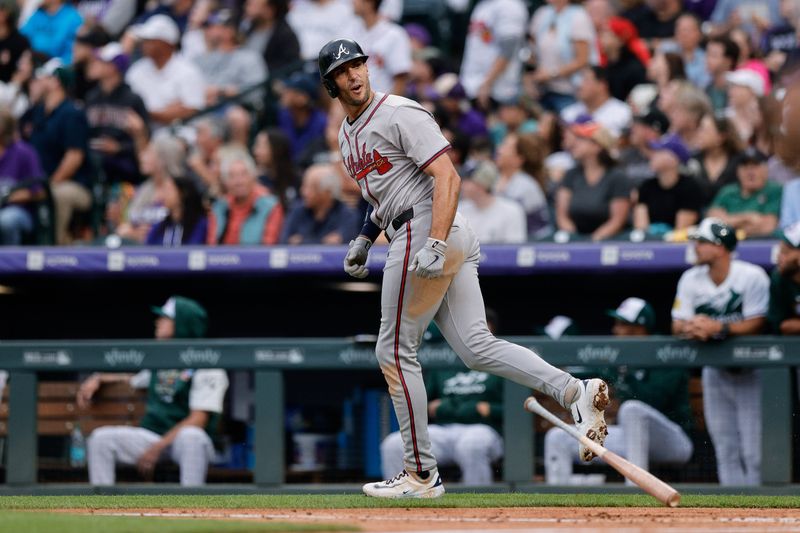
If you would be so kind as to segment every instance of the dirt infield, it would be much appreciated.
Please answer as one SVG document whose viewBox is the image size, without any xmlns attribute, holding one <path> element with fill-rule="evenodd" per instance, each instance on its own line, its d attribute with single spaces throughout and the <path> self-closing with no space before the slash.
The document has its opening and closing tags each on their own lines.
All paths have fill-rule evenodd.
<svg viewBox="0 0 800 533">
<path fill-rule="evenodd" d="M 800 532 L 800 509 L 686 508 L 640 508 L 532 507 L 528 508 L 478 508 L 461 509 L 451 508 L 322 509 L 137 509 L 121 511 L 102 509 L 81 511 L 73 509 L 62 511 L 72 513 L 88 513 L 107 516 L 139 516 L 292 522 L 354 525 L 366 532 L 384 533 L 418 531 L 430 531 L 455 533 L 481 531 L 486 533 L 513 530 L 558 531 L 613 531 L 620 533 L 651 531 L 734 532 L 743 531 Z"/>
</svg>

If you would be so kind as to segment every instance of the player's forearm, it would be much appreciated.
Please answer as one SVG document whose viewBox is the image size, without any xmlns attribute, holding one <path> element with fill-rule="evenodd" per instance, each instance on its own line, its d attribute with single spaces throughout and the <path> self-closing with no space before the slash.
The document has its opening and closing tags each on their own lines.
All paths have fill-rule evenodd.
<svg viewBox="0 0 800 533">
<path fill-rule="evenodd" d="M 446 241 L 456 213 L 460 186 L 460 178 L 454 169 L 451 172 L 435 177 L 434 183 L 432 223 L 429 237 L 440 240 Z"/>
<path fill-rule="evenodd" d="M 763 317 L 754 317 L 756 318 L 745 319 L 741 321 L 729 324 L 729 335 L 734 336 L 751 335 L 758 334 L 762 332 L 766 323 L 766 319 Z"/>
<path fill-rule="evenodd" d="M 780 325 L 780 333 L 784 335 L 800 335 L 800 318 L 793 318 L 782 321 Z"/>
</svg>

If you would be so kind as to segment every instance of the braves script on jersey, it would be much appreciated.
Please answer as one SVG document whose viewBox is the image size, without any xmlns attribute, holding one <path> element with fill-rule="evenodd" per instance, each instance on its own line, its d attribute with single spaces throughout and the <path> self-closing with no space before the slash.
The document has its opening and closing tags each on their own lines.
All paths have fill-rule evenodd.
<svg viewBox="0 0 800 533">
<path fill-rule="evenodd" d="M 451 146 L 442 134 L 430 113 L 414 101 L 402 97 L 376 92 L 372 102 L 352 124 L 346 119 L 340 128 L 339 141 L 344 163 L 349 175 L 359 183 L 364 199 L 373 206 L 372 220 L 381 228 L 386 228 L 390 221 L 412 206 L 431 199 L 433 192 L 433 178 L 424 173 L 424 169 Z"/>
</svg>

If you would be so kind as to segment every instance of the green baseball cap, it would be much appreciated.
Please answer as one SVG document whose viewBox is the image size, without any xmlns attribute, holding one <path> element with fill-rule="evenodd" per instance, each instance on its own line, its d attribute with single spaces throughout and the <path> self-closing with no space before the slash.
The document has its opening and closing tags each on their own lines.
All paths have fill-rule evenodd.
<svg viewBox="0 0 800 533">
<path fill-rule="evenodd" d="M 800 248 L 800 222 L 797 222 L 783 229 L 782 234 L 782 240 L 793 248 Z"/>
<path fill-rule="evenodd" d="M 718 245 L 724 246 L 727 250 L 732 251 L 736 248 L 738 241 L 734 228 L 721 220 L 717 218 L 704 218 L 698 226 L 691 228 L 688 233 L 688 238 L 692 240 L 696 240 Z"/>
<path fill-rule="evenodd" d="M 174 320 L 176 316 L 176 297 L 170 297 L 165 304 L 159 307 L 157 306 L 151 306 L 152 312 L 157 315 Z"/>
<path fill-rule="evenodd" d="M 623 301 L 616 310 L 607 310 L 606 314 L 611 317 L 629 324 L 644 326 L 648 332 L 654 331 L 656 323 L 656 316 L 654 308 L 647 302 L 641 298 L 631 297 Z"/>
</svg>

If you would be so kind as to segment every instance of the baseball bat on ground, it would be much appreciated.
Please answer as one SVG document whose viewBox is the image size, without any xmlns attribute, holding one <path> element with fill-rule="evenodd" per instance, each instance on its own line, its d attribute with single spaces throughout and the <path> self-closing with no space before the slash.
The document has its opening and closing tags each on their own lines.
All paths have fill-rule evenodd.
<svg viewBox="0 0 800 533">
<path fill-rule="evenodd" d="M 620 456 L 591 440 L 577 431 L 573 426 L 566 423 L 557 417 L 540 404 L 534 397 L 530 397 L 525 400 L 524 406 L 526 410 L 543 417 L 556 426 L 564 430 L 621 474 L 667 506 L 672 507 L 677 507 L 680 501 L 680 494 L 675 489 L 644 469 L 633 464 Z"/>
</svg>

